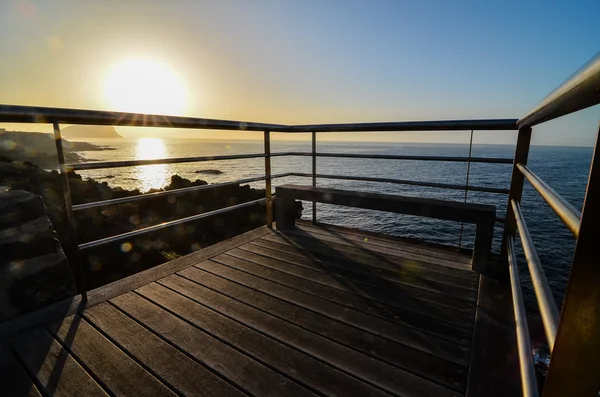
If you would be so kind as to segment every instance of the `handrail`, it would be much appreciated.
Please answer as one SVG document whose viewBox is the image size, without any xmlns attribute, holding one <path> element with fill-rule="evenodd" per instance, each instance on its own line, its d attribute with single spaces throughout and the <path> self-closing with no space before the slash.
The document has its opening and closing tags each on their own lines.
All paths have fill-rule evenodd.
<svg viewBox="0 0 600 397">
<path fill-rule="evenodd" d="M 511 204 L 514 214 L 523 248 L 528 265 L 542 320 L 550 351 L 552 353 L 559 321 L 559 313 L 550 289 L 530 234 L 524 219 L 518 202 L 512 199 Z"/>
<path fill-rule="evenodd" d="M 153 159 L 141 160 L 131 160 L 108 162 L 100 162 L 78 163 L 70 164 L 66 165 L 66 168 L 74 171 L 81 170 L 87 170 L 113 168 L 137 166 L 160 164 L 170 164 L 192 162 L 216 161 L 240 159 L 259 158 L 265 158 L 265 153 L 257 153 L 255 154 L 225 155 L 213 156 L 202 156 L 196 157 L 174 158 Z"/>
<path fill-rule="evenodd" d="M 412 155 L 390 155 L 368 154 L 356 154 L 334 153 L 322 153 L 316 153 L 317 157 L 351 158 L 366 159 L 379 159 L 402 160 L 434 161 L 455 162 L 467 162 L 488 163 L 509 164 L 513 164 L 513 159 L 509 158 L 479 157 L 449 156 L 434 156 Z"/>
<path fill-rule="evenodd" d="M 503 194 L 508 194 L 508 189 L 496 188 L 490 188 L 484 187 L 459 185 L 440 183 L 405 180 L 382 178 L 340 175 L 320 174 L 315 174 L 316 178 L 344 180 L 350 180 L 370 182 L 376 182 L 418 186 L 450 189 L 463 190 L 467 189 L 473 191 Z M 313 173 L 298 173 L 294 172 L 289 174 L 289 176 L 308 177 L 312 177 Z"/>
<path fill-rule="evenodd" d="M 211 119 L 161 115 L 105 111 L 29 106 L 0 105 L 0 122 L 21 123 L 50 123 L 92 125 L 128 126 L 177 128 L 260 131 L 271 130 L 278 128 L 287 128 L 287 126 L 276 124 Z"/>
<path fill-rule="evenodd" d="M 239 209 L 266 202 L 266 198 L 265 198 L 255 200 L 207 212 L 200 214 L 178 219 L 176 220 L 165 222 L 159 224 L 109 237 L 85 243 L 79 245 L 79 249 L 83 250 L 94 247 L 111 243 L 139 235 L 163 229 L 169 227 L 201 219 Z"/>
<path fill-rule="evenodd" d="M 242 184 L 266 180 L 267 176 L 265 176 L 243 179 L 227 182 L 218 183 L 168 190 L 157 192 L 124 197 L 81 204 L 73 205 L 73 211 L 87 210 L 94 208 L 126 203 L 166 196 L 170 196 L 180 194 L 203 190 L 208 190 L 226 186 Z M 281 178 L 291 175 L 289 173 L 283 173 L 270 176 L 272 179 Z"/>
<path fill-rule="evenodd" d="M 582 67 L 545 98 L 534 108 L 524 116 L 518 120 L 517 124 L 519 128 L 532 126 L 555 119 L 562 116 L 596 105 L 600 103 L 600 51 Z"/>
<path fill-rule="evenodd" d="M 517 119 L 450 120 L 434 121 L 382 122 L 370 123 L 305 125 L 288 125 L 212 119 L 149 114 L 44 107 L 30 106 L 0 105 L 0 122 L 21 123 L 49 123 L 95 125 L 129 126 L 179 128 L 254 131 L 265 131 L 295 133 L 310 132 L 371 132 L 394 131 L 444 131 L 467 130 L 516 130 Z"/>
<path fill-rule="evenodd" d="M 313 132 L 317 133 L 324 132 L 383 132 L 406 131 L 445 131 L 468 130 L 517 130 L 516 119 L 485 119 L 483 120 L 449 120 L 427 121 L 384 122 L 366 123 L 319 124 L 317 125 L 293 125 L 282 128 L 281 127 L 272 129 L 271 131 L 278 132 L 303 133 Z"/>
<path fill-rule="evenodd" d="M 507 246 L 508 261 L 515 321 L 522 387 L 523 397 L 534 397 L 538 396 L 537 381 L 533 364 L 531 343 L 522 293 L 517 261 L 514 249 L 514 240 L 512 236 L 506 240 Z"/>
<path fill-rule="evenodd" d="M 556 192 L 540 178 L 529 169 L 526 165 L 519 163 L 516 166 L 527 179 L 535 189 L 558 216 L 577 239 L 579 233 L 581 213 L 576 209 L 566 200 Z"/>
</svg>

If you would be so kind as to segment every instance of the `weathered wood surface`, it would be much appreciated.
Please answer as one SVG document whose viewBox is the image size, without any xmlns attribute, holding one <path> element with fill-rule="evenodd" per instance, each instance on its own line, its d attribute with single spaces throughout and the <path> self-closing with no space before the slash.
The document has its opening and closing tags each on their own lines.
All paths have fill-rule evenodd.
<svg viewBox="0 0 600 397">
<path fill-rule="evenodd" d="M 487 271 L 493 236 L 496 214 L 496 206 L 471 203 L 376 193 L 372 193 L 298 185 L 284 185 L 276 187 L 276 194 L 278 201 L 276 220 L 279 228 L 284 230 L 293 229 L 295 222 L 294 210 L 295 206 L 294 200 L 314 201 L 323 203 L 411 215 L 458 222 L 472 223 L 476 225 L 476 231 L 472 261 L 472 269 L 481 272 Z"/>
<path fill-rule="evenodd" d="M 38 327 L 10 341 L 10 345 L 24 364 L 27 371 L 35 376 L 42 390 L 46 394 L 56 396 L 69 396 L 78 394 L 89 396 L 108 396 L 103 389 L 59 343 L 44 328 Z"/>
<path fill-rule="evenodd" d="M 521 390 L 518 351 L 513 311 L 512 298 L 509 279 L 507 273 L 500 279 L 495 279 L 487 275 L 481 275 L 480 288 L 473 340 L 471 362 L 468 385 L 467 397 L 492 396 L 521 396 Z"/>
<path fill-rule="evenodd" d="M 269 233 L 269 229 L 262 227 L 202 249 L 180 258 L 165 263 L 98 288 L 88 292 L 86 300 L 82 300 L 80 295 L 61 301 L 39 310 L 27 314 L 10 321 L 0 322 L 0 340 L 17 334 L 22 330 L 35 326 L 58 320 L 76 313 L 80 313 L 87 308 L 108 300 L 158 279 L 173 273 L 235 247 Z"/>
<path fill-rule="evenodd" d="M 491 389 L 484 387 L 486 380 L 496 385 L 512 375 L 512 366 L 502 366 L 501 348 L 510 353 L 509 326 L 494 328 L 490 312 L 502 313 L 506 306 L 497 302 L 500 291 L 489 277 L 485 279 L 485 288 L 479 289 L 479 276 L 466 268 L 468 255 L 439 247 L 394 240 L 353 231 L 304 225 L 290 232 L 260 230 L 188 256 L 164 268 L 143 274 L 94 294 L 94 304 L 72 309 L 75 301 L 53 309 L 50 318 L 63 312 L 65 320 L 35 326 L 8 339 L 8 344 L 0 344 L 0 395 L 211 395 L 297 396 L 322 395 L 357 396 L 399 395 L 404 396 L 479 396 Z M 418 255 L 419 260 L 404 257 Z M 10 389 L 3 380 L 10 379 Z"/>
</svg>

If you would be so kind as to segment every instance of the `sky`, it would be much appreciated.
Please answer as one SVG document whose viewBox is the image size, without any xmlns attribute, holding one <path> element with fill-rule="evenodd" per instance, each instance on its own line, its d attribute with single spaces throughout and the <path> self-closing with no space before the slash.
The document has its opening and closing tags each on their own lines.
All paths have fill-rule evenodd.
<svg viewBox="0 0 600 397">
<path fill-rule="evenodd" d="M 0 0 L 0 103 L 5 104 L 162 113 L 209 118 L 291 124 L 498 118 L 519 118 L 600 50 L 600 0 L 542 1 L 342 0 L 223 0 L 219 1 L 85 0 Z M 599 106 L 534 128 L 534 144 L 592 146 L 598 132 Z M 440 132 L 432 133 L 326 134 L 320 139 L 335 140 L 466 142 L 469 133 Z M 164 136 L 221 139 L 258 138 L 256 134 L 241 132 L 140 129 L 116 127 L 125 136 Z M 476 132 L 475 143 L 514 143 L 515 132 Z M 0 126 L 28 130 L 42 130 L 41 126 Z"/>
</svg>

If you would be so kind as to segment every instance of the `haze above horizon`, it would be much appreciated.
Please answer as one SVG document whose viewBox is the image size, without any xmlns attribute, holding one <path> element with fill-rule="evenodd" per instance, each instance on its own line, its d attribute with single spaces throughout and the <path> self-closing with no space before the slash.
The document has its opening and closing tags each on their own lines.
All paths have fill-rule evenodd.
<svg viewBox="0 0 600 397">
<path fill-rule="evenodd" d="M 127 111 L 286 124 L 305 124 L 521 117 L 598 51 L 600 1 L 578 0 L 567 2 L 508 1 L 500 3 L 473 1 L 448 2 L 443 0 L 419 1 L 256 1 L 230 0 L 215 2 L 183 1 L 128 1 L 58 0 L 48 1 L 6 0 L 0 1 L 0 103 L 6 104 Z M 539 145 L 591 146 L 594 142 L 600 114 L 598 106 L 535 128 L 533 143 Z M 423 142 L 427 143 L 468 142 L 469 133 L 440 132 L 432 133 L 329 134 L 320 136 L 322 140 Z M 258 134 L 220 131 L 163 130 L 116 127 L 126 137 L 146 136 L 218 139 L 258 139 Z M 476 132 L 474 143 L 514 143 L 515 133 Z M 8 129 L 41 130 L 39 125 L 0 126 Z M 299 139 L 297 135 L 276 134 L 278 138 Z"/>
</svg>

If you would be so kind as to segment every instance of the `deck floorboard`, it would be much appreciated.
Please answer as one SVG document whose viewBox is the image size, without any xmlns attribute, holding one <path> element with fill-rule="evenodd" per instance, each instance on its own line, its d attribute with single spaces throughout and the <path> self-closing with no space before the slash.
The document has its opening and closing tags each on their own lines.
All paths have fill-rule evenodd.
<svg viewBox="0 0 600 397">
<path fill-rule="evenodd" d="M 484 377 L 484 368 L 472 368 L 473 359 L 480 365 L 485 359 L 482 352 L 473 351 L 473 343 L 479 346 L 490 332 L 483 313 L 478 315 L 478 305 L 489 306 L 489 297 L 482 296 L 478 274 L 470 270 L 470 255 L 442 247 L 331 226 L 316 226 L 301 221 L 296 229 L 287 231 L 260 229 L 186 256 L 137 276 L 90 292 L 92 302 L 64 302 L 70 309 L 56 320 L 59 309 L 39 316 L 44 322 L 36 324 L 33 314 L 10 334 L 11 327 L 0 323 L 6 334 L 0 342 L 0 394 L 15 396 L 78 395 L 337 396 L 454 396 L 477 395 L 475 379 Z"/>
</svg>

